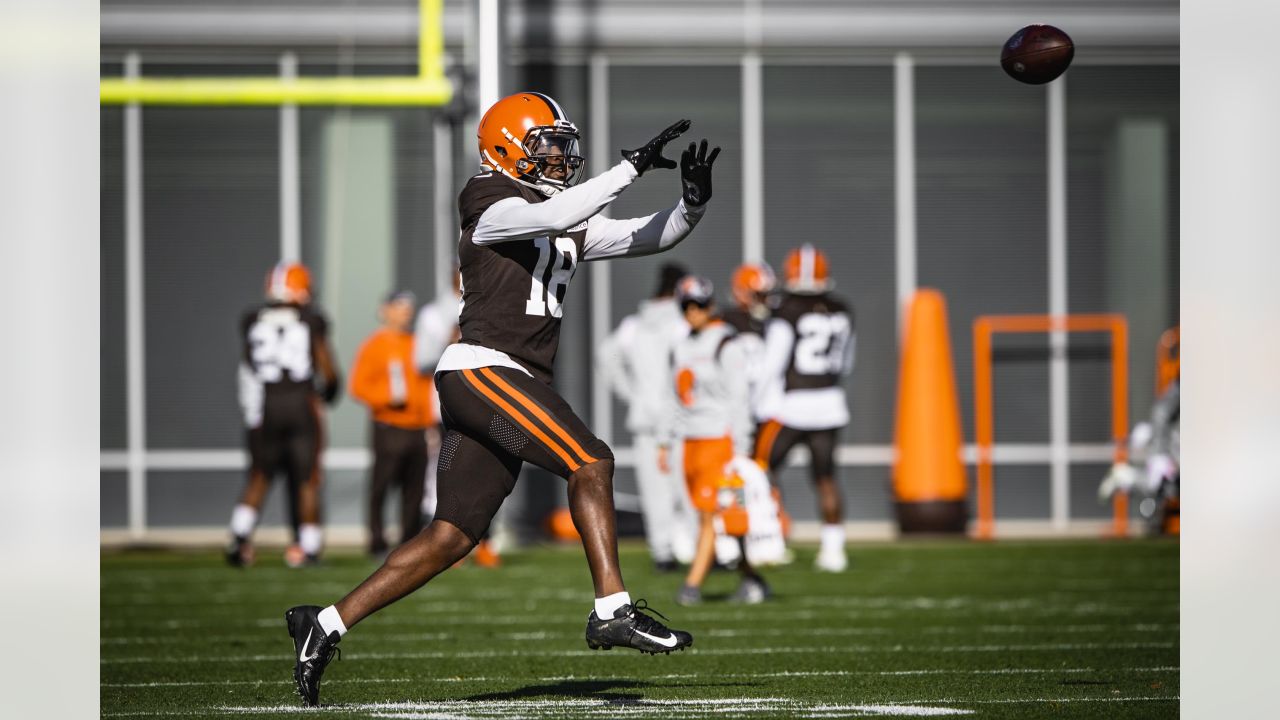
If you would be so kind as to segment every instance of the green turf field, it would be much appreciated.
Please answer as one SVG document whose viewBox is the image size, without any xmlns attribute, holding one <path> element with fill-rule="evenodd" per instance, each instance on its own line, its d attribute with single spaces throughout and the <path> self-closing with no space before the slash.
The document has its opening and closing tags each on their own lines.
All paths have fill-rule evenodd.
<svg viewBox="0 0 1280 720">
<path fill-rule="evenodd" d="M 366 621 L 342 640 L 343 657 L 329 666 L 321 690 L 322 709 L 303 711 L 291 685 L 292 645 L 282 620 L 285 608 L 299 603 L 330 604 L 375 567 L 363 558 L 334 556 L 320 569 L 288 570 L 269 552 L 249 571 L 226 568 L 217 554 L 103 553 L 101 583 L 101 704 L 103 717 L 158 716 L 211 717 L 288 715 L 407 718 L 900 717 L 964 715 L 985 718 L 1156 718 L 1178 716 L 1178 544 L 1166 542 L 911 543 L 853 546 L 849 573 L 823 576 L 811 571 L 812 551 L 801 549 L 794 565 L 768 572 L 777 598 L 762 606 L 731 606 L 721 600 L 735 588 L 736 575 L 715 572 L 704 587 L 710 601 L 696 608 L 680 608 L 670 601 L 681 577 L 653 574 L 639 545 L 622 550 L 630 590 L 696 636 L 687 652 L 654 657 L 625 650 L 589 651 L 582 638 L 592 588 L 580 550 L 574 547 L 544 548 L 509 554 L 500 570 L 464 568 L 447 572 L 422 591 Z"/>
</svg>

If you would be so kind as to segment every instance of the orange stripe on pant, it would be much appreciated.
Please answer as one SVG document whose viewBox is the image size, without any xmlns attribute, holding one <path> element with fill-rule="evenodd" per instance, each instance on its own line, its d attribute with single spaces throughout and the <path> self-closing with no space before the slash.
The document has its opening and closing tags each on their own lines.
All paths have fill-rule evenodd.
<svg viewBox="0 0 1280 720">
<path fill-rule="evenodd" d="M 491 370 L 487 368 L 481 368 L 479 372 L 487 378 L 518 402 L 548 427 L 578 455 L 584 465 L 593 463 L 599 460 L 586 453 L 576 440 L 534 402 Z"/>
<path fill-rule="evenodd" d="M 774 420 L 768 420 L 760 432 L 760 437 L 757 443 L 756 450 L 755 460 L 768 470 L 769 466 L 770 457 L 773 445 L 782 427 L 781 422 Z"/>
<path fill-rule="evenodd" d="M 464 377 L 469 383 L 492 401 L 523 427 L 530 432 L 549 449 L 563 460 L 572 473 L 582 466 L 574 460 L 565 449 L 558 444 L 537 427 L 517 409 L 478 379 L 472 370 L 465 368 L 462 372 Z"/>
</svg>

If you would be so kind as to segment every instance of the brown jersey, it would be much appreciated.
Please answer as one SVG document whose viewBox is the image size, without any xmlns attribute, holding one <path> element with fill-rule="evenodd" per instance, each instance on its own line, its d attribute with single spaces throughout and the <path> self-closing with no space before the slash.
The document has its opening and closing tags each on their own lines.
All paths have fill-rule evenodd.
<svg viewBox="0 0 1280 720">
<path fill-rule="evenodd" d="M 547 200 L 542 194 L 503 175 L 489 172 L 472 177 L 460 194 L 458 201 L 462 232 L 458 249 L 462 287 L 460 326 L 460 342 L 504 352 L 539 380 L 550 384 L 558 346 L 563 302 L 583 250 L 586 234 L 586 221 L 554 238 L 547 236 L 478 245 L 471 241 L 480 217 L 493 203 L 518 196 L 530 204 Z"/>
<path fill-rule="evenodd" d="M 786 391 L 826 388 L 840 385 L 842 375 L 847 372 L 851 354 L 854 325 L 853 311 L 842 301 L 827 293 L 813 295 L 809 294 L 786 293 L 771 315 L 771 322 L 782 322 L 788 326 L 793 342 L 784 374 Z"/>
<path fill-rule="evenodd" d="M 735 329 L 740 334 L 749 333 L 764 337 L 765 321 L 757 318 L 749 312 L 743 309 L 735 307 L 722 311 L 721 319 Z"/>
<path fill-rule="evenodd" d="M 262 386 L 267 393 L 309 393 L 315 391 L 314 379 L 317 365 L 316 348 L 326 341 L 328 324 L 323 315 L 309 306 L 270 301 L 246 311 L 241 320 L 242 361 L 254 380 Z"/>
</svg>

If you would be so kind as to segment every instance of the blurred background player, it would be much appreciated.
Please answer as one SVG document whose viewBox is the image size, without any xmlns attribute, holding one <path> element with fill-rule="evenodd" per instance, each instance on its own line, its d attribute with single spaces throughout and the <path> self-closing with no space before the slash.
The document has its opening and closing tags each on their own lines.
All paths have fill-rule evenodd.
<svg viewBox="0 0 1280 720">
<path fill-rule="evenodd" d="M 274 475 L 282 470 L 287 476 L 291 524 L 295 543 L 286 551 L 286 562 L 293 566 L 316 561 L 321 550 L 319 457 L 323 444 L 323 417 L 319 399 L 331 404 L 337 399 L 339 386 L 338 371 L 328 339 L 328 322 L 312 304 L 310 272 L 299 263 L 281 263 L 271 270 L 266 279 L 266 302 L 246 312 L 240 321 L 243 353 L 239 369 L 239 397 L 247 432 L 250 466 L 245 490 L 233 511 L 230 528 L 233 537 L 225 555 L 230 564 L 240 566 L 253 563 L 252 534 Z"/>
<path fill-rule="evenodd" d="M 776 277 L 771 267 L 763 262 L 749 262 L 739 266 L 732 274 L 730 290 L 732 305 L 720 313 L 720 317 L 736 331 L 734 342 L 742 346 L 747 366 L 749 409 L 753 429 L 752 444 L 768 418 L 764 413 L 764 394 L 767 384 L 765 373 L 765 326 L 771 314 L 769 299 L 776 286 Z M 783 533 L 790 523 L 781 507 L 780 492 L 770 486 L 771 501 L 763 504 L 779 508 L 776 518 L 767 519 L 760 517 L 760 503 L 747 503 L 753 514 L 752 531 L 748 536 L 745 546 L 750 562 L 758 565 L 781 564 L 790 560 L 782 538 L 773 532 Z M 729 552 L 725 552 L 725 543 L 718 541 L 717 557 L 722 562 L 729 558 L 736 560 L 736 545 Z"/>
<path fill-rule="evenodd" d="M 660 267 L 657 287 L 652 297 L 641 302 L 636 313 L 626 316 L 615 330 L 597 349 L 596 357 L 606 383 L 628 406 L 627 427 L 633 436 L 636 478 L 648 547 L 655 566 L 659 571 L 670 571 L 693 560 L 696 520 L 682 483 L 676 475 L 659 466 L 657 433 L 660 422 L 674 411 L 674 399 L 671 393 L 671 355 L 674 345 L 688 333 L 688 327 L 674 297 L 677 282 L 688 273 L 682 265 L 667 262 Z"/>
<path fill-rule="evenodd" d="M 1126 462 L 1114 464 L 1099 488 L 1099 502 L 1109 502 L 1116 492 L 1135 493 L 1142 497 L 1138 510 L 1156 531 L 1167 529 L 1166 517 L 1161 517 L 1160 510 L 1169 511 L 1168 502 L 1180 500 L 1180 379 L 1174 378 L 1153 403 L 1149 420 L 1139 422 L 1131 431 L 1129 441 L 1129 454 Z M 1141 473 L 1137 468 L 1139 463 L 1145 468 Z"/>
<path fill-rule="evenodd" d="M 382 324 L 359 348 L 350 373 L 349 394 L 369 408 L 371 416 L 370 436 L 373 453 L 367 509 L 368 549 L 373 556 L 382 556 L 389 550 L 383 524 L 385 499 L 389 489 L 399 486 L 401 501 L 400 543 L 406 541 L 421 529 L 421 508 L 428 457 L 426 430 L 436 422 L 432 406 L 430 380 L 418 373 L 414 359 L 414 336 L 410 331 L 417 305 L 413 292 L 401 291 L 389 294 L 379 311 Z"/>
<path fill-rule="evenodd" d="M 852 308 L 830 293 L 829 267 L 825 254 L 808 244 L 789 252 L 784 265 L 784 292 L 767 323 L 765 341 L 767 387 L 763 411 L 769 419 L 758 433 L 755 457 L 775 474 L 781 469 L 791 448 L 803 443 L 810 451 L 812 476 L 818 498 L 822 523 L 821 544 L 815 565 L 821 571 L 842 572 L 847 566 L 841 497 L 835 478 L 834 456 L 838 432 L 850 421 L 847 400 L 841 381 L 853 368 L 854 337 Z"/>
<path fill-rule="evenodd" d="M 676 602 L 686 606 L 702 601 L 701 586 L 715 559 L 716 524 L 728 535 L 741 539 L 749 530 L 741 472 L 760 469 L 749 457 L 752 428 L 748 399 L 747 360 L 744 347 L 734 341 L 735 329 L 718 318 L 713 301 L 713 286 L 707 278 L 686 275 L 677 286 L 676 299 L 691 330 L 673 349 L 673 383 L 667 392 L 674 397 L 676 411 L 663 426 L 659 455 L 659 465 L 667 466 L 671 446 L 678 440 L 682 442 L 684 478 L 699 520 L 696 553 Z M 763 602 L 769 589 L 744 555 L 737 564 L 743 580 L 731 600 L 750 603 Z"/>
<path fill-rule="evenodd" d="M 433 422 L 427 429 L 426 437 L 429 456 L 424 481 L 424 491 L 421 505 L 422 521 L 425 525 L 434 517 L 437 505 L 437 467 L 442 435 L 439 422 L 440 412 L 439 399 L 434 387 L 434 373 L 445 348 L 460 339 L 459 318 L 461 307 L 461 276 L 455 265 L 450 290 L 442 293 L 420 309 L 415 325 L 414 340 L 414 361 L 418 372 L 430 385 Z M 477 544 L 470 556 L 482 567 L 497 567 L 500 563 L 500 557 L 493 543 L 487 537 Z"/>
</svg>

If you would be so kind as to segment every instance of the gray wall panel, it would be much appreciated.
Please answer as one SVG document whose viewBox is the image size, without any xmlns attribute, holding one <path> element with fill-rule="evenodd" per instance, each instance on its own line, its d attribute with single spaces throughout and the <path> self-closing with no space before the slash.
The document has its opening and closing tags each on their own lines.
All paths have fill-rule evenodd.
<svg viewBox="0 0 1280 720">
<path fill-rule="evenodd" d="M 127 443 L 127 400 L 125 298 L 124 193 L 124 109 L 117 107 L 103 107 L 100 111 L 100 344 L 100 446 L 105 449 L 123 449 Z"/>
<path fill-rule="evenodd" d="M 1069 231 L 1069 307 L 1071 312 L 1125 312 L 1125 304 L 1120 301 L 1126 288 L 1117 288 L 1114 267 L 1121 262 L 1150 265 L 1150 276 L 1136 276 L 1123 281 L 1129 291 L 1144 294 L 1164 290 L 1166 313 L 1154 326 L 1144 318 L 1131 318 L 1131 417 L 1144 417 L 1153 399 L 1155 346 L 1152 338 L 1178 322 L 1179 192 L 1179 68 L 1175 66 L 1094 67 L 1083 66 L 1072 69 L 1067 77 Z M 1114 232 L 1114 184 L 1110 169 L 1120 123 L 1134 120 L 1160 122 L 1168 131 L 1164 205 L 1168 212 L 1163 223 L 1167 233 L 1167 251 L 1163 257 L 1124 257 L 1146 248 L 1131 248 Z M 1072 405 L 1072 437 L 1109 437 L 1109 402 L 1082 403 Z M 1110 390 L 1109 376 L 1104 373 L 1078 377 L 1072 372 L 1073 397 L 1108 399 Z"/>
<path fill-rule="evenodd" d="M 916 72 L 917 201 L 918 213 L 918 285 L 939 288 L 947 298 L 952 344 L 966 438 L 972 438 L 972 321 L 978 315 L 996 313 L 1045 313 L 1048 309 L 1046 139 L 1045 90 L 1011 81 L 994 64 L 989 67 L 917 67 Z M 1048 364 L 1028 361 L 996 368 L 996 440 L 1006 442 L 1045 442 L 1048 437 Z"/>
<path fill-rule="evenodd" d="M 244 310 L 263 296 L 263 278 L 279 256 L 278 171 L 278 118 L 275 109 L 249 108 L 147 108 L 144 114 L 144 153 L 148 443 L 154 448 L 210 448 L 239 446 L 243 440 L 234 382 L 239 350 L 238 323 Z"/>
<path fill-rule="evenodd" d="M 854 306 L 857 337 L 855 372 L 846 382 L 853 418 L 841 440 L 856 443 L 886 443 L 892 440 L 897 367 L 895 256 L 893 70 L 889 67 L 766 67 L 764 73 L 765 185 L 766 259 L 781 276 L 783 260 L 790 249 L 809 241 L 828 255 L 837 293 Z"/>
<path fill-rule="evenodd" d="M 128 526 L 128 514 L 127 473 L 120 471 L 100 471 L 100 528 L 122 528 Z"/>
<path fill-rule="evenodd" d="M 893 517 L 891 488 L 889 484 L 889 468 L 885 466 L 857 466 L 839 468 L 836 475 L 843 499 L 845 519 L 851 521 L 884 521 Z M 786 468 L 779 475 L 778 479 L 787 512 L 797 521 L 818 521 L 817 501 L 808 466 Z"/>
<path fill-rule="evenodd" d="M 1046 520 L 1051 517 L 1049 478 L 1049 469 L 1047 465 L 998 465 L 994 473 L 994 498 L 996 519 L 1023 519 Z M 968 499 L 972 519 L 977 517 L 976 482 L 970 482 Z M 971 478 L 973 470 L 968 470 Z"/>
</svg>

